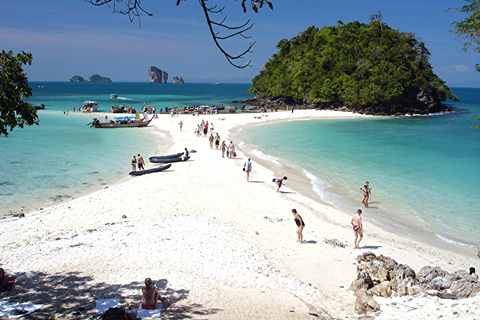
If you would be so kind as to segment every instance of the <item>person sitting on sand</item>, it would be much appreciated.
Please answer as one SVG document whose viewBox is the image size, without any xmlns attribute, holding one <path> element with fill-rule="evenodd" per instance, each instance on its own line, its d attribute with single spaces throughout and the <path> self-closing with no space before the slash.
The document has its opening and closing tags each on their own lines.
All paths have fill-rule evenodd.
<svg viewBox="0 0 480 320">
<path fill-rule="evenodd" d="M 283 178 L 279 178 L 273 179 L 273 183 L 274 182 L 276 183 L 278 187 L 276 192 L 279 192 L 279 188 L 280 189 L 282 185 L 286 185 L 282 182 L 285 180 L 287 180 L 287 178 L 285 175 Z"/>
<path fill-rule="evenodd" d="M 474 267 L 470 267 L 469 270 L 469 274 L 476 280 L 478 280 L 479 277 L 478 276 L 475 272 L 475 268 Z"/>
<path fill-rule="evenodd" d="M 160 296 L 157 289 L 153 284 L 151 278 L 146 278 L 145 281 L 145 287 L 142 288 L 142 296 L 141 307 L 144 309 L 156 309 L 158 305 L 158 300 L 160 300 L 162 304 L 164 302 L 166 298 Z"/>
<path fill-rule="evenodd" d="M 363 233 L 362 216 L 361 218 L 362 210 L 358 208 L 357 213 L 357 214 L 352 216 L 351 223 L 354 233 L 354 249 L 355 249 L 359 248 L 359 244 L 363 237 Z"/>
</svg>

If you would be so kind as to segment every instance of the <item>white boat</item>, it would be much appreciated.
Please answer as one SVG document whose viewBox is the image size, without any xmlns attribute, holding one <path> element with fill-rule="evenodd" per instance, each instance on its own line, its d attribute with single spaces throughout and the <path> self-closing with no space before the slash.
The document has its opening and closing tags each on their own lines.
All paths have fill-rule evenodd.
<svg viewBox="0 0 480 320">
<path fill-rule="evenodd" d="M 84 112 L 92 112 L 97 111 L 98 107 L 98 103 L 97 101 L 93 101 L 87 100 L 88 101 L 84 101 L 83 106 L 79 108 L 79 111 Z"/>
</svg>

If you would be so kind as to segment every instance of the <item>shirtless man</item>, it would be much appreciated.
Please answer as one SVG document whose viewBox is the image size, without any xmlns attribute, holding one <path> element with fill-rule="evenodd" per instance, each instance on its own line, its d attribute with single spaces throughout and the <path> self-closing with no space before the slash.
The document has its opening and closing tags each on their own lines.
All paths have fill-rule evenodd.
<svg viewBox="0 0 480 320">
<path fill-rule="evenodd" d="M 359 248 L 359 244 L 363 237 L 363 233 L 362 216 L 361 218 L 362 210 L 358 208 L 357 213 L 357 214 L 352 216 L 351 223 L 354 233 L 354 249 L 355 249 Z"/>
<path fill-rule="evenodd" d="M 364 187 L 359 189 L 363 192 L 363 195 L 361 203 L 365 205 L 364 206 L 368 208 L 368 201 L 370 197 L 371 189 L 370 187 L 369 189 L 369 183 L 370 182 L 366 181 Z"/>
<path fill-rule="evenodd" d="M 138 165 L 138 169 L 140 170 L 144 170 L 144 165 L 145 163 L 143 157 L 142 158 L 140 154 L 139 153 L 137 159 Z"/>
</svg>

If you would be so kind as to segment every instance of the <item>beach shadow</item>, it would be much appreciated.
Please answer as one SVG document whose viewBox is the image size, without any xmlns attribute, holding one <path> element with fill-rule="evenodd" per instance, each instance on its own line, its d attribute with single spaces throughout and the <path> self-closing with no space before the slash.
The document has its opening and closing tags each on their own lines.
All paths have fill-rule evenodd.
<svg viewBox="0 0 480 320">
<path fill-rule="evenodd" d="M 307 241 L 305 240 L 301 243 L 304 244 L 317 244 L 317 241 L 313 240 L 309 240 Z"/>
<path fill-rule="evenodd" d="M 361 246 L 363 247 L 359 247 L 359 249 L 372 249 L 372 250 L 381 248 L 381 246 Z"/>
<path fill-rule="evenodd" d="M 296 192 L 291 192 L 283 191 L 279 191 L 279 193 L 286 194 L 296 194 Z"/>
<path fill-rule="evenodd" d="M 264 183 L 264 181 L 255 181 L 251 180 L 248 182 L 253 183 Z"/>
<path fill-rule="evenodd" d="M 119 298 L 122 306 L 138 309 L 141 298 L 141 289 L 144 285 L 144 281 L 133 281 L 127 284 L 93 283 L 95 277 L 87 276 L 82 276 L 80 272 L 73 272 L 50 274 L 42 272 L 19 272 L 11 275 L 16 276 L 16 281 L 12 291 L 0 293 L 1 301 L 10 302 L 44 304 L 42 308 L 24 316 L 23 319 L 30 320 L 39 320 L 52 319 L 52 314 L 58 319 L 86 319 L 95 315 L 96 308 L 95 299 L 106 299 Z M 162 310 L 162 319 L 189 319 L 196 318 L 196 315 L 207 315 L 216 313 L 222 309 L 206 308 L 199 304 L 183 304 L 182 301 L 188 298 L 190 291 L 185 289 L 174 289 L 169 287 L 167 279 L 156 280 L 156 285 L 159 289 L 161 295 L 167 297 L 168 304 Z"/>
</svg>

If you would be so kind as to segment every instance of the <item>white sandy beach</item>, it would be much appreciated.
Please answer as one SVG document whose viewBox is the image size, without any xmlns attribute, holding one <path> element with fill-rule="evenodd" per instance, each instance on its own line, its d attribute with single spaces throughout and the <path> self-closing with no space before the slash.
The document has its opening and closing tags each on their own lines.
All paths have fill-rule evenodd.
<svg viewBox="0 0 480 320">
<path fill-rule="evenodd" d="M 441 249 L 388 233 L 369 223 L 367 209 L 364 216 L 364 237 L 359 250 L 353 250 L 353 234 L 350 224 L 350 215 L 298 193 L 293 183 L 287 181 L 282 193 L 277 194 L 272 172 L 254 161 L 249 183 L 242 168 L 246 158 L 237 147 L 237 159 L 222 158 L 220 150 L 210 149 L 208 138 L 195 136 L 194 129 L 201 119 L 212 122 L 222 141 L 228 139 L 231 129 L 240 125 L 267 121 L 309 118 L 356 117 L 361 115 L 329 111 L 295 110 L 295 112 L 276 112 L 257 120 L 258 114 L 182 115 L 175 117 L 161 115 L 150 124 L 168 133 L 174 145 L 163 154 L 180 152 L 185 148 L 197 150 L 186 163 L 174 163 L 168 171 L 135 177 L 84 196 L 40 210 L 27 212 L 25 217 L 0 220 L 0 264 L 8 273 L 18 276 L 15 290 L 1 295 L 11 301 L 40 303 L 46 306 L 26 317 L 42 319 L 53 314 L 59 319 L 85 319 L 94 312 L 94 299 L 117 298 L 124 304 L 138 305 L 143 280 L 149 276 L 155 281 L 161 294 L 166 296 L 172 304 L 163 311 L 162 319 L 316 319 L 316 315 L 341 319 L 359 318 L 354 313 L 355 298 L 349 288 L 356 275 L 356 256 L 367 251 L 392 257 L 399 263 L 407 264 L 417 272 L 425 265 L 441 267 L 450 272 L 480 265 L 473 248 L 469 256 Z M 436 297 L 404 297 L 391 299 L 377 299 L 383 311 L 375 315 L 380 319 L 473 319 L 480 319 L 480 297 L 457 301 L 440 299 Z M 296 208 L 306 223 L 303 245 L 297 243 L 292 208 Z M 324 239 L 336 239 L 346 244 L 347 248 L 333 247 Z M 125 159 L 125 173 L 129 170 L 129 159 Z M 183 132 L 179 131 L 179 121 L 183 121 Z M 81 306 L 80 315 L 72 314 Z M 147 160 L 147 168 L 153 167 Z"/>
</svg>

